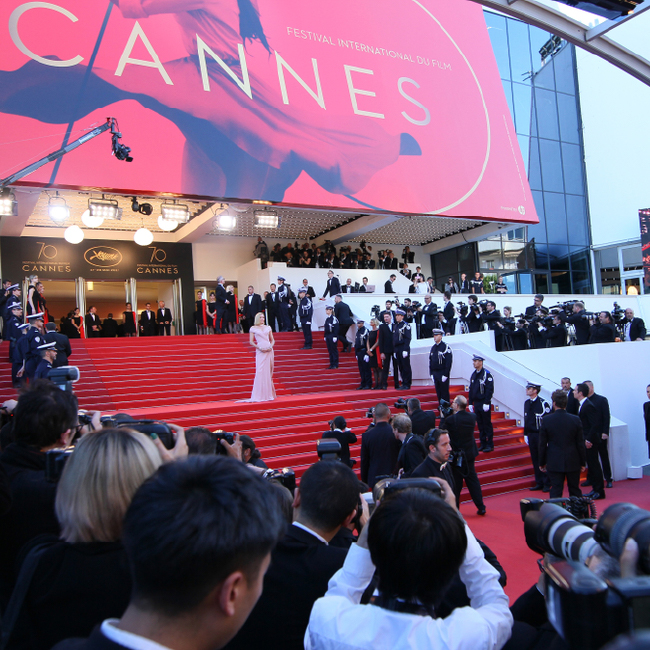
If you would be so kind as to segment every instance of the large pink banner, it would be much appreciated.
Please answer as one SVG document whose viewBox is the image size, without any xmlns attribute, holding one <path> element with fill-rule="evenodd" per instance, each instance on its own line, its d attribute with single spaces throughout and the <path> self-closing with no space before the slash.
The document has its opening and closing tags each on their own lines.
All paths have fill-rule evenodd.
<svg viewBox="0 0 650 650">
<path fill-rule="evenodd" d="M 124 164 L 111 157 L 108 136 L 101 136 L 64 157 L 56 170 L 48 164 L 25 181 L 64 187 L 104 188 L 108 191 L 177 194 L 195 197 L 275 201 L 298 205 L 476 218 L 536 224 L 537 219 L 523 163 L 480 6 L 461 0 L 232 0 L 56 0 L 52 3 L 4 0 L 0 5 L 0 176 L 4 177 L 63 144 L 67 129 L 69 141 L 114 115 L 135 160 Z"/>
</svg>

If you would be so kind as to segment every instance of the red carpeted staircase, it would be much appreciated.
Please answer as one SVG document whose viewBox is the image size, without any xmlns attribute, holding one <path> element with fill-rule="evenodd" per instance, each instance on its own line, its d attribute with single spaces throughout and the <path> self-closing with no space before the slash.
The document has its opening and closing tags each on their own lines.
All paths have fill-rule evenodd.
<svg viewBox="0 0 650 650">
<path fill-rule="evenodd" d="M 368 425 L 367 409 L 380 401 L 386 402 L 395 414 L 394 402 L 400 397 L 419 397 L 423 409 L 437 409 L 438 403 L 433 387 L 414 388 L 410 391 L 356 391 L 359 381 L 356 359 L 353 353 L 340 354 L 340 369 L 331 371 L 323 337 L 315 333 L 313 350 L 301 350 L 303 335 L 295 333 L 275 334 L 275 383 L 277 398 L 274 402 L 252 403 L 241 401 L 250 397 L 255 369 L 254 351 L 248 344 L 247 335 L 197 336 L 72 340 L 73 354 L 68 362 L 79 367 L 82 379 L 74 386 L 82 408 L 127 412 L 136 417 L 166 420 L 187 427 L 196 425 L 248 434 L 253 437 L 266 463 L 272 468 L 293 467 L 298 476 L 317 459 L 316 442 L 335 415 L 343 415 L 360 440 L 351 449 L 352 458 L 359 460 L 361 434 Z M 532 468 L 522 429 L 502 413 L 493 412 L 495 452 L 480 455 L 477 466 L 484 494 L 488 496 L 518 490 L 532 485 Z M 0 363 L 0 401 L 15 396 L 9 363 Z M 0 358 L 7 359 L 7 346 L 5 342 L 0 348 Z M 463 391 L 463 386 L 453 386 L 452 395 Z"/>
</svg>

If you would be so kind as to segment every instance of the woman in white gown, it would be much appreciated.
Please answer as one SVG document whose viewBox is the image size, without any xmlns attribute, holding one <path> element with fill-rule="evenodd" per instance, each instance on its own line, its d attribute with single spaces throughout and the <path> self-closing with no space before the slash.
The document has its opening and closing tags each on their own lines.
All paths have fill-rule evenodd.
<svg viewBox="0 0 650 650">
<path fill-rule="evenodd" d="M 256 371 L 253 388 L 250 401 L 254 402 L 275 400 L 276 395 L 273 383 L 274 353 L 273 349 L 274 343 L 273 333 L 271 327 L 265 324 L 265 314 L 261 312 L 255 316 L 254 325 L 250 328 L 249 337 L 249 341 L 252 346 L 256 348 Z"/>
</svg>

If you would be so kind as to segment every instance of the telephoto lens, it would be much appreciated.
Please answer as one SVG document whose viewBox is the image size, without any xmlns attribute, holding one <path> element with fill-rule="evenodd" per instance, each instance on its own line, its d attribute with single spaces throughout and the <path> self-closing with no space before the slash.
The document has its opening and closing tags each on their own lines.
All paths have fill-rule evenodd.
<svg viewBox="0 0 650 650">
<path fill-rule="evenodd" d="M 549 553 L 567 560 L 573 560 L 584 563 L 598 544 L 594 538 L 593 530 L 581 523 L 564 509 L 559 506 L 544 502 L 538 510 L 531 510 L 525 515 L 524 524 L 524 531 L 526 541 L 530 549 L 541 554 Z"/>
<path fill-rule="evenodd" d="M 610 506 L 604 511 L 599 520 L 596 529 L 596 538 L 610 555 L 616 558 L 620 557 L 623 551 L 626 540 L 631 537 L 637 542 L 639 549 L 639 570 L 646 574 L 650 574 L 650 512 L 630 503 L 618 503 Z"/>
</svg>

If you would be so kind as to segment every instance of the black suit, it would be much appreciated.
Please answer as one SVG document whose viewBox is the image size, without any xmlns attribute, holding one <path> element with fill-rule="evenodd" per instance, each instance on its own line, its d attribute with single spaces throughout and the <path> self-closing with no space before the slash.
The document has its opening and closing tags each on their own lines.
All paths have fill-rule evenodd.
<svg viewBox="0 0 650 650">
<path fill-rule="evenodd" d="M 579 486 L 580 470 L 586 463 L 587 456 L 584 441 L 581 419 L 568 413 L 563 409 L 556 409 L 542 419 L 539 434 L 539 465 L 545 467 L 551 484 L 550 498 L 560 498 L 562 495 L 565 477 L 570 496 L 582 496 Z"/>
<path fill-rule="evenodd" d="M 630 321 L 623 321 L 624 326 L 624 330 L 627 334 L 628 322 L 629 324 L 629 337 L 631 341 L 635 341 L 638 339 L 645 339 L 646 335 L 646 329 L 643 319 L 635 317 Z"/>
<path fill-rule="evenodd" d="M 279 311 L 279 307 L 277 299 L 276 292 L 268 291 L 266 298 L 267 320 L 267 324 L 271 327 L 273 331 L 277 331 L 277 320 Z"/>
<path fill-rule="evenodd" d="M 369 427 L 362 435 L 361 452 L 361 480 L 369 485 L 372 490 L 379 476 L 392 475 L 395 470 L 401 445 L 400 441 L 395 438 L 391 425 L 387 422 L 381 422 Z"/>
<path fill-rule="evenodd" d="M 102 634 L 100 624 L 94 628 L 90 636 L 86 639 L 73 638 L 62 641 L 55 646 L 52 650 L 127 650 L 126 647 L 112 641 Z"/>
<path fill-rule="evenodd" d="M 264 578 L 263 593 L 242 628 L 230 643 L 224 647 L 228 650 L 264 650 L 277 644 L 287 650 L 303 650 L 305 633 L 314 602 L 325 594 L 330 579 L 343 564 L 347 553 L 345 549 L 327 545 L 308 532 L 292 524 L 273 552 L 270 566 Z"/>
<path fill-rule="evenodd" d="M 340 282 L 336 276 L 331 277 L 333 278 L 328 278 L 326 288 L 322 297 L 324 298 L 328 295 L 333 298 L 333 297 L 341 292 Z"/>
<path fill-rule="evenodd" d="M 606 397 L 594 393 L 588 397 L 599 412 L 602 428 L 601 434 L 609 434 L 611 418 L 609 404 Z M 608 453 L 608 439 L 603 439 L 602 436 L 599 442 L 599 455 L 605 481 L 612 481 L 612 475 L 611 466 Z"/>
<path fill-rule="evenodd" d="M 335 439 L 341 444 L 340 461 L 351 467 L 353 463 L 350 463 L 350 454 L 349 445 L 357 442 L 357 436 L 351 431 L 343 431 L 337 429 L 333 430 L 327 431 L 322 434 L 322 439 Z"/>
<path fill-rule="evenodd" d="M 254 324 L 254 320 L 256 315 L 264 310 L 260 294 L 254 293 L 252 295 L 248 294 L 244 297 L 243 311 L 243 315 L 246 321 L 246 327 L 249 328 Z"/>
<path fill-rule="evenodd" d="M 412 425 L 412 432 L 417 435 L 423 436 L 430 430 L 436 427 L 436 417 L 433 411 L 425 411 L 421 409 L 416 409 L 409 414 Z"/>
<path fill-rule="evenodd" d="M 442 465 L 428 456 L 427 456 L 423 462 L 415 469 L 411 475 L 411 478 L 441 478 L 447 481 L 451 488 L 455 491 L 455 485 L 452 471 L 449 462 Z"/>
<path fill-rule="evenodd" d="M 604 496 L 604 486 L 603 475 L 599 459 L 599 446 L 602 441 L 601 435 L 602 431 L 602 423 L 599 411 L 587 397 L 582 403 L 579 409 L 579 416 L 582 423 L 583 433 L 585 440 L 592 443 L 591 448 L 586 448 L 586 454 L 588 470 L 587 477 L 592 486 L 593 491 Z"/>
<path fill-rule="evenodd" d="M 410 477 L 412 473 L 423 461 L 427 455 L 422 439 L 418 436 L 412 433 L 407 435 L 402 444 L 398 455 L 397 464 L 398 468 L 403 469 L 402 477 L 406 478 Z"/>
<path fill-rule="evenodd" d="M 648 401 L 643 404 L 644 420 L 645 426 L 646 440 L 648 444 L 649 453 L 650 455 L 650 401 Z"/>
<path fill-rule="evenodd" d="M 387 280 L 385 283 L 384 288 L 384 293 L 395 293 L 391 280 Z"/>
<path fill-rule="evenodd" d="M 230 303 L 230 297 L 223 284 L 217 284 L 215 291 L 215 296 L 217 305 L 216 309 L 215 332 L 227 333 L 227 322 L 225 316 L 230 304 L 226 304 L 226 302 Z"/>
<path fill-rule="evenodd" d="M 357 290 L 354 285 L 348 285 L 346 284 L 341 287 L 341 293 L 344 294 L 348 293 L 349 294 L 353 293 L 357 293 Z"/>
<path fill-rule="evenodd" d="M 339 337 L 343 346 L 342 351 L 345 352 L 349 350 L 352 344 L 346 339 L 347 331 L 354 322 L 353 316 L 349 306 L 341 301 L 334 304 L 334 315 L 339 322 Z"/>
<path fill-rule="evenodd" d="M 160 307 L 157 311 L 158 334 L 162 336 L 166 335 L 171 336 L 171 327 L 172 315 L 169 308 L 160 309 Z"/>
<path fill-rule="evenodd" d="M 85 332 L 86 338 L 100 337 L 101 333 L 101 323 L 99 317 L 95 314 L 87 313 L 85 316 Z M 93 330 L 93 326 L 99 327 L 97 331 Z"/>
<path fill-rule="evenodd" d="M 465 467 L 458 468 L 455 463 L 452 468 L 454 479 L 454 489 L 457 505 L 460 501 L 460 496 L 464 481 L 474 503 L 479 510 L 484 507 L 482 491 L 475 467 L 475 462 L 478 452 L 474 433 L 476 424 L 476 417 L 471 413 L 465 410 L 460 410 L 442 421 L 440 426 L 449 433 L 451 446 L 454 452 L 463 451 L 466 459 Z"/>
<path fill-rule="evenodd" d="M 140 331 L 142 336 L 153 336 L 157 335 L 157 330 L 156 317 L 155 313 L 151 310 L 145 310 L 141 312 L 140 321 Z"/>
<path fill-rule="evenodd" d="M 65 335 L 55 331 L 47 331 L 44 336 L 44 339 L 46 343 L 55 342 L 55 348 L 57 352 L 57 357 L 51 365 L 56 368 L 68 365 L 68 357 L 72 355 L 72 351 L 70 345 L 69 338 Z"/>
<path fill-rule="evenodd" d="M 574 415 L 578 415 L 579 406 L 579 402 L 575 397 L 573 393 L 573 389 L 569 389 L 567 396 L 567 407 L 566 409 L 567 413 Z"/>
</svg>

